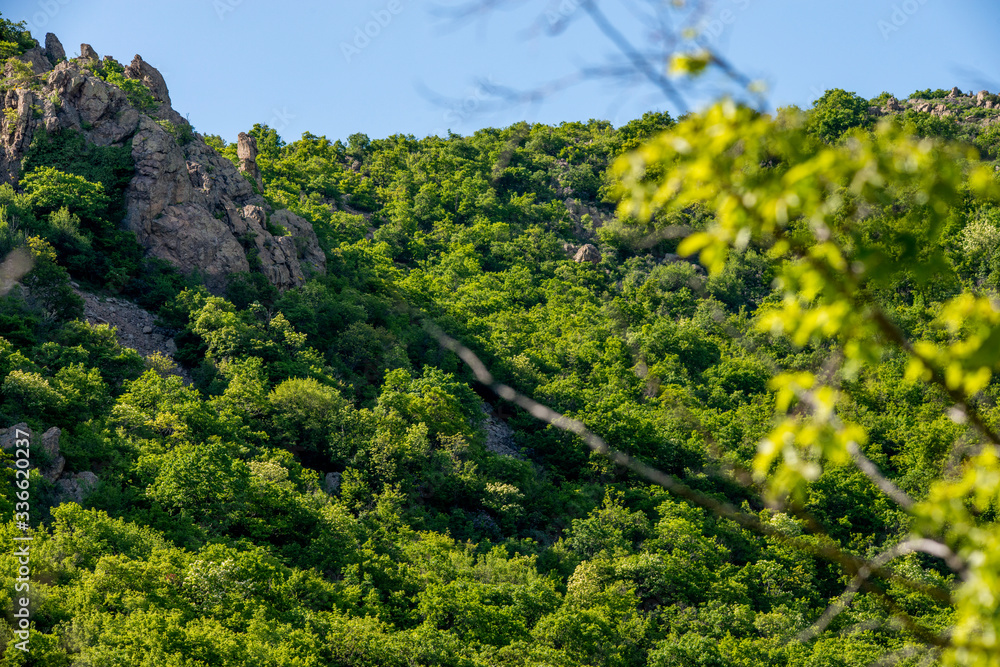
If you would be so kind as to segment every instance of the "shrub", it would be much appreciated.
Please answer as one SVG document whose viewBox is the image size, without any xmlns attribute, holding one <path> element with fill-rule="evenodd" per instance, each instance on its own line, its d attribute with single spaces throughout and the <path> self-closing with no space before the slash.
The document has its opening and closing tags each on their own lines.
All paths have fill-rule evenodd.
<svg viewBox="0 0 1000 667">
<path fill-rule="evenodd" d="M 141 111 L 150 111 L 156 109 L 159 105 L 146 85 L 140 81 L 125 77 L 123 67 L 115 60 L 105 60 L 95 71 L 96 75 L 108 83 L 122 90 L 132 106 Z"/>
<path fill-rule="evenodd" d="M 25 175 L 21 181 L 22 188 L 37 211 L 45 214 L 52 213 L 64 208 L 78 215 L 92 227 L 96 227 L 106 212 L 110 200 L 104 191 L 104 186 L 100 183 L 93 183 L 80 176 L 66 173 L 52 167 L 38 167 Z"/>
</svg>

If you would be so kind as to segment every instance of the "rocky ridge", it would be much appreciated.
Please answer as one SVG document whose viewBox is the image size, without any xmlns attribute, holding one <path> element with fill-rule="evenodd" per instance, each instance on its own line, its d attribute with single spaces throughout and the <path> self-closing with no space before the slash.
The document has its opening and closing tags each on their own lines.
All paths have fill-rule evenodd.
<svg viewBox="0 0 1000 667">
<path fill-rule="evenodd" d="M 889 98 L 880 106 L 869 106 L 869 114 L 878 117 L 905 112 L 910 110 L 920 113 L 927 113 L 940 117 L 955 117 L 958 121 L 976 122 L 988 124 L 1000 122 L 1000 96 L 985 90 L 975 93 L 966 93 L 954 86 L 946 97 L 933 99 L 911 98 L 904 100 L 899 100 L 894 97 Z M 989 110 L 996 110 L 996 113 L 983 114 L 976 109 Z"/>
<path fill-rule="evenodd" d="M 149 254 L 167 261 L 185 271 L 199 271 L 212 291 L 222 291 L 230 273 L 250 271 L 253 256 L 260 260 L 257 268 L 280 290 L 302 284 L 311 272 L 325 272 L 325 258 L 310 222 L 288 211 L 272 211 L 261 195 L 261 184 L 252 137 L 240 140 L 241 173 L 230 161 L 220 155 L 172 108 L 168 88 L 161 74 L 138 55 L 123 69 L 125 78 L 143 83 L 155 103 L 139 109 L 126 92 L 97 75 L 105 66 L 122 67 L 108 55 L 101 61 L 93 47 L 81 45 L 81 56 L 67 61 L 60 41 L 50 33 L 45 37 L 45 48 L 35 47 L 18 58 L 31 68 L 32 77 L 19 77 L 8 65 L 4 88 L 0 89 L 0 181 L 17 185 L 22 160 L 37 132 L 79 131 L 89 143 L 104 146 L 130 146 L 136 170 L 126 192 L 127 213 L 121 226 L 134 232 Z"/>
</svg>

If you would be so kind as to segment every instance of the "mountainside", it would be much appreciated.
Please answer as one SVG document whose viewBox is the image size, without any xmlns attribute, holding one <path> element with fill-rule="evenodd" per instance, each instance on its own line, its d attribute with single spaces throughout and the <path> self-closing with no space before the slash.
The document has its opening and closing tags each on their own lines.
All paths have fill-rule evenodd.
<svg viewBox="0 0 1000 667">
<path fill-rule="evenodd" d="M 53 34 L 41 46 L 19 25 L 0 19 L 0 101 L 0 494 L 0 572 L 0 665 L 210 666 L 712 667 L 988 664 L 1000 616 L 996 551 L 997 465 L 988 437 L 1000 426 L 1000 318 L 991 302 L 1000 291 L 1000 97 L 936 89 L 870 99 L 831 89 L 809 109 L 762 114 L 726 101 L 680 119 L 655 111 L 617 128 L 603 120 L 486 128 L 467 136 L 330 139 L 309 133 L 291 142 L 259 124 L 231 139 L 199 133 L 173 110 L 164 77 L 137 55 L 126 67 L 86 46 L 70 61 Z M 29 589 L 18 579 L 23 538 L 31 536 Z"/>
</svg>

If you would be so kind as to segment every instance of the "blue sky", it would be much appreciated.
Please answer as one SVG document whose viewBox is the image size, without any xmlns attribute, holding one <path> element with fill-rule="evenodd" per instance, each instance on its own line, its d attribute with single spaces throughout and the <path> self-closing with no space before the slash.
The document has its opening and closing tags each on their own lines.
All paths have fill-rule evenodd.
<svg viewBox="0 0 1000 667">
<path fill-rule="evenodd" d="M 420 136 L 451 131 L 466 135 L 483 126 L 505 126 L 520 120 L 552 123 L 601 117 L 619 125 L 649 109 L 678 111 L 651 87 L 631 89 L 592 81 L 528 106 L 492 106 L 482 83 L 521 88 L 539 85 L 596 62 L 615 50 L 577 8 L 580 0 L 556 0 L 551 7 L 575 20 L 557 38 L 529 30 L 536 18 L 547 24 L 548 0 L 526 0 L 514 9 L 460 27 L 450 26 L 432 11 L 460 0 L 287 0 L 281 3 L 253 0 L 0 0 L 4 18 L 27 21 L 36 38 L 50 31 L 58 35 L 72 57 L 83 41 L 127 64 L 137 52 L 165 75 L 175 107 L 201 132 L 219 134 L 229 140 L 258 121 L 273 126 L 289 141 L 306 131 L 336 139 L 361 131 L 374 138 L 400 132 Z M 768 84 L 770 106 L 796 104 L 805 108 L 827 88 L 840 87 L 871 98 L 884 90 L 902 96 L 927 87 L 1000 91 L 1000 53 L 993 34 L 1000 23 L 1000 2 L 984 0 L 714 0 L 698 24 L 714 46 L 745 73 Z M 629 10 L 640 0 L 604 0 L 608 14 L 634 43 L 644 43 L 651 29 Z M 708 103 L 722 88 L 703 85 L 687 90 L 692 107 Z M 354 41 L 367 27 L 374 37 Z"/>
</svg>

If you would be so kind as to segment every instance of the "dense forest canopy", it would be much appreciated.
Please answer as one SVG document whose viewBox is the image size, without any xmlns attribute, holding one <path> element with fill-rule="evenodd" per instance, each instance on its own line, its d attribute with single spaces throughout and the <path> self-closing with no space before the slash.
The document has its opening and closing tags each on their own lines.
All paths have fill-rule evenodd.
<svg viewBox="0 0 1000 667">
<path fill-rule="evenodd" d="M 785 109 L 768 116 L 728 103 L 678 119 L 654 111 L 619 128 L 601 120 L 480 130 L 468 136 L 329 139 L 307 133 L 290 143 L 264 124 L 250 128 L 266 201 L 310 220 L 326 258 L 326 271 L 282 292 L 254 265 L 214 294 L 194 275 L 150 257 L 120 222 L 134 165 L 128 147 L 97 146 L 68 130 L 35 136 L 15 185 L 0 185 L 0 251 L 31 253 L 32 270 L 0 299 L 0 423 L 32 430 L 32 650 L 15 649 L 16 522 L 2 525 L 3 665 L 430 665 L 783 666 L 957 663 L 995 665 L 998 612 L 996 419 L 1000 212 L 995 203 L 999 108 L 964 93 L 917 91 L 907 103 L 832 90 L 807 110 Z M 497 397 L 434 333 L 460 340 L 502 384 L 583 424 L 615 449 L 671 476 L 683 493 L 671 492 L 587 449 L 582 440 Z M 107 324 L 87 323 L 82 294 L 142 305 L 177 346 L 172 358 L 131 350 Z M 7 92 L 30 81 L 16 57 L 37 45 L 19 24 L 0 24 Z M 106 64 L 98 73 L 139 106 L 155 104 L 145 88 Z M 18 500 L 13 465 L 4 468 L 0 512 L 12 517 Z M 238 145 L 209 135 L 205 142 L 238 165 Z M 192 140 L 191 126 L 173 126 L 179 143 Z"/>
</svg>

